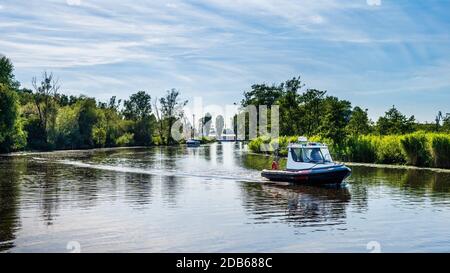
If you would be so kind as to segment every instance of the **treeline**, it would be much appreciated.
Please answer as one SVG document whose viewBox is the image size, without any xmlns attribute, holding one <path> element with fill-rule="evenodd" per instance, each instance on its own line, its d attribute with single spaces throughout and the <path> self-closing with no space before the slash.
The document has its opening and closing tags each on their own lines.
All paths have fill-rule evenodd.
<svg viewBox="0 0 450 273">
<path fill-rule="evenodd" d="M 33 90 L 20 87 L 20 83 L 14 77 L 14 67 L 8 58 L 2 57 L 0 61 L 0 152 L 10 152 L 24 149 L 31 150 L 75 149 L 126 146 L 146 146 L 154 144 L 174 144 L 170 129 L 176 120 L 183 116 L 183 107 L 188 101 L 181 100 L 179 91 L 173 89 L 168 91 L 164 97 L 152 100 L 151 96 L 144 91 L 139 91 L 123 102 L 112 96 L 108 102 L 99 102 L 92 98 L 84 96 L 68 96 L 60 92 L 60 86 L 53 74 L 44 72 L 41 78 L 32 80 Z"/>
<path fill-rule="evenodd" d="M 299 76 L 278 85 L 257 84 L 252 86 L 251 90 L 244 92 L 244 98 L 241 102 L 242 108 L 251 105 L 265 105 L 269 107 L 273 105 L 278 105 L 280 118 L 280 135 L 287 136 L 303 135 L 308 136 L 318 136 L 332 140 L 337 143 L 343 143 L 348 137 L 371 134 L 378 135 L 397 135 L 406 134 L 418 131 L 437 132 L 450 132 L 450 115 L 444 116 L 439 112 L 434 123 L 421 124 L 416 121 L 414 116 L 406 117 L 394 106 L 375 122 L 369 119 L 368 110 L 357 106 L 353 107 L 349 101 L 340 99 L 336 97 L 327 95 L 326 91 L 311 89 L 303 90 L 304 86 Z"/>
<path fill-rule="evenodd" d="M 280 118 L 280 138 L 272 139 L 268 136 L 261 136 L 249 142 L 249 149 L 260 154 L 269 148 L 279 147 L 279 152 L 282 156 L 287 154 L 287 146 L 289 142 L 296 142 L 299 136 L 308 136 L 311 141 L 325 142 L 331 146 L 333 156 L 338 160 L 371 163 L 398 164 L 405 164 L 420 166 L 450 168 L 450 114 L 445 116 L 439 111 L 437 115 L 435 123 L 417 123 L 414 116 L 406 117 L 394 106 L 375 122 L 369 119 L 367 110 L 357 106 L 353 108 L 349 101 L 341 100 L 336 97 L 327 95 L 327 92 L 314 89 L 302 90 L 304 86 L 298 76 L 279 85 L 271 85 L 261 84 L 252 86 L 251 90 L 244 93 L 244 98 L 241 103 L 242 107 L 250 105 L 278 105 Z"/>
<path fill-rule="evenodd" d="M 333 158 L 339 161 L 369 163 L 385 164 L 408 165 L 423 167 L 450 168 L 450 134 L 442 133 L 427 133 L 422 131 L 409 134 L 401 135 L 371 135 L 349 136 L 342 141 L 337 142 L 332 139 L 329 139 L 318 136 L 313 136 L 309 137 L 309 141 L 321 142 L 329 145 Z M 297 142 L 299 136 L 293 136 L 287 137 L 283 136 L 273 139 L 263 136 L 249 141 L 249 149 L 254 152 L 259 153 L 273 152 L 276 148 L 280 156 L 287 156 L 287 147 L 289 143 Z"/>
</svg>

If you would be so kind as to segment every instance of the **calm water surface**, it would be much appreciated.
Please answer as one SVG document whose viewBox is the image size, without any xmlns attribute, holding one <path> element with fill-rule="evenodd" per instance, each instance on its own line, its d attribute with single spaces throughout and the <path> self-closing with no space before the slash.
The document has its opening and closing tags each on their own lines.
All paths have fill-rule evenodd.
<svg viewBox="0 0 450 273">
<path fill-rule="evenodd" d="M 427 171 L 353 167 L 353 173 L 343 188 L 319 188 L 267 182 L 260 178 L 260 169 L 270 166 L 271 158 L 247 154 L 241 144 L 225 143 L 194 148 L 173 147 L 31 154 L 11 157 L 0 157 L 0 252 L 69 252 L 70 246 L 79 244 L 82 252 L 324 252 L 369 252 L 368 245 L 379 245 L 382 252 L 450 251 L 450 174 Z"/>
</svg>

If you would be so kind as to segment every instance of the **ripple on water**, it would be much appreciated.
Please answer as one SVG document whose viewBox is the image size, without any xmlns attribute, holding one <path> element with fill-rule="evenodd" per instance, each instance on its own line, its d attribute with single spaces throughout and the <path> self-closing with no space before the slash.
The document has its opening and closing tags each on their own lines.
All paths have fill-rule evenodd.
<svg viewBox="0 0 450 273">
<path fill-rule="evenodd" d="M 296 186 L 285 183 L 272 183 L 263 181 L 260 176 L 260 169 L 270 167 L 271 157 L 246 154 L 239 145 L 228 143 L 221 145 L 214 144 L 195 149 L 187 149 L 183 147 L 85 151 L 30 154 L 0 159 L 0 251 L 48 251 L 65 252 L 68 241 L 78 241 L 85 252 L 98 251 L 232 251 L 366 251 L 366 242 L 379 241 L 385 251 L 446 251 L 448 247 L 447 235 L 450 222 L 450 179 L 448 174 L 427 171 L 369 168 L 355 166 L 346 186 L 338 188 Z"/>
</svg>

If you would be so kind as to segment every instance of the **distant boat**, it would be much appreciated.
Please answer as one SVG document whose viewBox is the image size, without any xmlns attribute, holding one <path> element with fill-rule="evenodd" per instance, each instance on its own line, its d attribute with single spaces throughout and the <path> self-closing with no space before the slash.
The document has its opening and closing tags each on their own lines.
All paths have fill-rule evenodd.
<svg viewBox="0 0 450 273">
<path fill-rule="evenodd" d="M 190 139 L 186 141 L 187 148 L 188 147 L 199 147 L 201 143 L 200 140 L 192 139 Z"/>
<path fill-rule="evenodd" d="M 236 141 L 236 135 L 232 129 L 224 129 L 222 133 L 220 138 L 217 139 L 220 141 L 225 141 L 223 142 L 232 141 Z"/>
<path fill-rule="evenodd" d="M 341 184 L 351 173 L 351 169 L 342 164 L 334 163 L 329 152 L 327 145 L 321 143 L 307 142 L 307 138 L 299 138 L 299 143 L 293 143 L 288 145 L 288 153 L 287 168 L 284 170 L 278 170 L 278 162 L 274 161 L 272 165 L 272 170 L 263 170 L 261 174 L 264 177 L 272 181 L 284 181 L 297 183 L 317 185 L 328 184 Z"/>
</svg>

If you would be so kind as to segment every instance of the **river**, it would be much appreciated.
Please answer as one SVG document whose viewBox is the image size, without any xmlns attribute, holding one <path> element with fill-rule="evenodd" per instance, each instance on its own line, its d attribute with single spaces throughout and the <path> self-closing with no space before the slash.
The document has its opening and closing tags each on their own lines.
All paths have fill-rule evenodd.
<svg viewBox="0 0 450 273">
<path fill-rule="evenodd" d="M 36 153 L 0 157 L 0 252 L 372 252 L 450 252 L 450 174 L 423 170 L 389 169 L 358 166 L 352 166 L 352 176 L 340 188 L 326 187 L 295 186 L 284 183 L 270 183 L 260 178 L 260 170 L 271 165 L 271 158 L 247 153 L 242 143 L 208 144 L 197 148 L 165 147 Z"/>
</svg>

